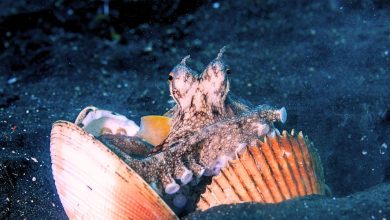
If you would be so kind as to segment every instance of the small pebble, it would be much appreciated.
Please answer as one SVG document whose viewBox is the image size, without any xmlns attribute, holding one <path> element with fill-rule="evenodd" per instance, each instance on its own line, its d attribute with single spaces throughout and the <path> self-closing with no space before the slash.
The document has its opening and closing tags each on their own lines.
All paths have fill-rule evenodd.
<svg viewBox="0 0 390 220">
<path fill-rule="evenodd" d="M 202 45 L 202 41 L 199 39 L 194 39 L 196 40 L 193 40 L 192 44 L 194 45 L 192 46 L 199 47 L 199 49 Z"/>
<path fill-rule="evenodd" d="M 381 155 L 384 155 L 388 147 L 386 143 L 384 143 L 380 146 L 380 150 L 379 151 Z"/>
<path fill-rule="evenodd" d="M 146 52 L 152 52 L 153 50 L 153 44 L 152 43 L 148 43 L 144 48 L 143 51 Z"/>
<path fill-rule="evenodd" d="M 67 15 L 70 16 L 71 16 L 75 13 L 74 12 L 73 10 L 69 8 L 67 11 Z"/>
<path fill-rule="evenodd" d="M 220 7 L 220 3 L 218 2 L 214 2 L 212 5 L 213 8 L 215 9 L 219 9 Z"/>
<path fill-rule="evenodd" d="M 17 78 L 15 77 L 10 78 L 7 82 L 9 84 L 15 84 L 13 83 L 17 82 Z"/>
</svg>

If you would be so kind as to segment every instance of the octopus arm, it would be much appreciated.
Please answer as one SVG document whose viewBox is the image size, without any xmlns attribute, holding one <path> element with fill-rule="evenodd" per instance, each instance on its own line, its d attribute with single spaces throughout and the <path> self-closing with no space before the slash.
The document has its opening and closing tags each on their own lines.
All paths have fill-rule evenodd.
<svg viewBox="0 0 390 220">
<path fill-rule="evenodd" d="M 250 102 L 248 101 L 238 97 L 235 95 L 231 93 L 229 93 L 226 100 L 227 106 L 231 108 L 234 114 L 237 115 L 250 111 L 255 106 Z"/>
</svg>

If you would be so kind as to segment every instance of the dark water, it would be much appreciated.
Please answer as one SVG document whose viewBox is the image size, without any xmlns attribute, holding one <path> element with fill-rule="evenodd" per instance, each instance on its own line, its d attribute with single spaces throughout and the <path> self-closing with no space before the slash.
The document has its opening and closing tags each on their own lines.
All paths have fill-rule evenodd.
<svg viewBox="0 0 390 220">
<path fill-rule="evenodd" d="M 136 121 L 143 115 L 164 113 L 171 105 L 167 81 L 168 72 L 186 55 L 191 54 L 190 66 L 199 71 L 214 58 L 222 46 L 227 45 L 226 59 L 232 70 L 231 91 L 255 104 L 268 104 L 287 107 L 289 117 L 285 125 L 279 125 L 280 129 L 304 131 L 318 150 L 324 167 L 326 182 L 332 192 L 332 197 L 315 197 L 274 205 L 246 204 L 220 207 L 192 215 L 195 219 L 212 218 L 236 219 L 238 215 L 246 219 L 271 218 L 279 219 L 328 218 L 390 219 L 390 184 L 390 25 L 390 2 L 385 0 L 319 1 L 195 1 L 191 3 L 179 0 L 162 2 L 102 1 L 51 1 L 39 2 L 2 0 L 0 6 L 0 219 L 66 219 L 52 179 L 49 146 L 49 136 L 52 122 L 61 119 L 73 121 L 81 109 L 89 105 L 116 111 Z"/>
</svg>

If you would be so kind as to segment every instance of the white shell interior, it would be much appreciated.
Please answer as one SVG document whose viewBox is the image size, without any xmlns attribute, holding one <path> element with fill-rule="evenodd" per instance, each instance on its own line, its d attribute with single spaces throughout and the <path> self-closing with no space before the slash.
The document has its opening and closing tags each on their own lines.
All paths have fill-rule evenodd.
<svg viewBox="0 0 390 220">
<path fill-rule="evenodd" d="M 134 136 L 138 132 L 140 128 L 134 121 L 130 120 L 124 116 L 110 111 L 97 109 L 96 110 L 89 112 L 82 121 L 83 129 L 89 133 L 95 136 L 99 136 L 105 131 L 109 130 L 113 134 L 119 134 L 129 136 Z"/>
</svg>

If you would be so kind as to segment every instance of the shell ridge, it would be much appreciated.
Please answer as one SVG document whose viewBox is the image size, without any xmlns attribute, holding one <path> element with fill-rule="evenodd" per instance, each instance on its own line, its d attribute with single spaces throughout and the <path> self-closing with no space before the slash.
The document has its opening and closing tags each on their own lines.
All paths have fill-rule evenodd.
<svg viewBox="0 0 390 220">
<path fill-rule="evenodd" d="M 233 166 L 233 170 L 241 183 L 242 183 L 244 188 L 245 188 L 248 193 L 247 193 L 251 199 L 251 201 L 259 201 L 259 198 L 261 199 L 260 201 L 263 201 L 260 194 L 257 189 L 256 185 L 243 165 L 239 154 L 238 157 L 237 163 L 232 163 Z M 247 149 L 244 150 L 247 151 Z"/>
<path fill-rule="evenodd" d="M 255 163 L 254 158 L 251 156 L 250 151 L 248 146 L 247 148 L 242 154 L 239 158 L 253 185 L 253 186 L 257 192 L 259 194 L 260 198 L 259 202 L 267 202 L 268 199 L 266 199 L 264 193 L 269 194 L 268 188 L 264 188 L 265 184 L 263 179 Z M 262 190 L 258 187 L 263 187 L 266 192 L 262 193 Z M 251 163 L 252 167 L 251 169 L 249 164 Z M 257 175 L 256 177 L 254 176 Z"/>
<path fill-rule="evenodd" d="M 291 198 L 297 197 L 295 196 L 298 195 L 297 188 L 295 181 L 293 177 L 286 158 L 284 148 L 282 149 L 283 145 L 281 144 L 279 135 L 277 133 L 275 136 L 271 138 L 270 145 L 271 148 L 278 163 L 279 168 L 280 168 L 283 179 L 285 181 L 289 194 Z"/>
<path fill-rule="evenodd" d="M 197 208 L 203 211 L 211 207 L 209 203 L 205 200 L 204 195 L 202 194 L 199 199 L 198 203 L 197 204 Z"/>
<path fill-rule="evenodd" d="M 314 173 L 315 165 L 312 160 L 312 159 L 309 155 L 309 145 L 305 142 L 300 142 L 298 138 L 296 141 L 303 156 L 303 158 L 305 170 L 308 175 L 310 183 L 311 191 L 313 193 L 318 194 L 318 190 L 316 182 L 315 171 Z"/>
<path fill-rule="evenodd" d="M 311 157 L 310 159 L 309 156 L 308 149 L 309 145 L 304 142 L 300 143 L 298 140 L 298 145 L 302 153 L 305 166 L 306 173 L 308 173 L 311 189 L 313 193 L 318 193 L 316 185 L 315 176 L 314 178 L 315 173 L 312 171 L 314 170 L 309 168 L 314 168 L 315 166 L 312 162 Z M 309 158 L 309 160 L 307 159 Z"/>
<path fill-rule="evenodd" d="M 204 197 L 206 200 L 210 205 L 210 207 L 212 207 L 218 205 L 218 203 L 215 199 L 215 198 L 212 193 L 210 189 L 209 190 L 209 185 L 208 187 L 207 185 L 206 190 L 205 192 L 209 195 L 208 197 Z"/>
<path fill-rule="evenodd" d="M 215 184 L 211 184 L 207 187 L 213 187 L 209 189 L 211 190 L 209 191 L 213 192 L 214 195 L 215 193 L 216 199 L 217 199 L 219 203 L 221 203 L 225 202 L 226 198 L 225 194 L 223 190 L 215 180 L 214 177 L 212 183 L 213 183 Z"/>
<path fill-rule="evenodd" d="M 213 178 L 213 181 L 212 182 L 216 185 L 218 186 L 221 191 L 223 195 L 224 196 L 223 201 L 220 202 L 226 202 L 227 198 L 226 193 L 225 191 L 219 183 L 220 182 L 216 181 L 217 180 Z"/>
<path fill-rule="evenodd" d="M 282 174 L 276 158 L 272 149 L 269 143 L 268 136 L 264 139 L 266 140 L 262 146 L 264 157 L 267 163 L 271 169 L 272 176 L 275 180 L 276 183 L 279 187 L 281 191 L 281 194 L 284 199 L 284 200 L 289 199 L 291 198 L 289 192 L 287 185 Z"/>
<path fill-rule="evenodd" d="M 316 189 L 318 194 L 325 194 L 324 177 L 323 169 L 321 165 L 321 160 L 318 154 L 315 149 L 309 141 L 307 137 L 302 135 L 302 136 L 298 138 L 298 142 L 306 145 L 308 152 L 309 155 L 311 155 L 310 160 L 312 162 L 312 166 L 309 168 L 312 168 L 311 172 L 313 173 L 314 181 Z"/>
<path fill-rule="evenodd" d="M 301 196 L 305 195 L 305 192 L 304 187 L 301 183 L 301 179 L 299 173 L 296 169 L 297 169 L 297 165 L 294 156 L 291 159 L 291 155 L 286 155 L 288 154 L 292 154 L 291 151 L 292 146 L 289 140 L 289 139 L 284 140 L 282 136 L 278 135 L 278 139 L 279 145 L 283 150 L 283 157 L 286 162 L 288 171 L 287 171 L 291 177 L 291 179 L 294 185 L 294 189 L 295 191 L 293 195 L 293 197 Z"/>
<path fill-rule="evenodd" d="M 216 178 L 218 183 L 221 187 L 223 191 L 227 191 L 228 188 L 230 193 L 232 194 L 229 196 L 235 199 L 233 200 L 240 201 L 240 198 L 236 191 L 233 188 L 229 182 L 228 175 L 227 176 L 226 172 L 229 172 L 224 169 L 221 170 L 221 177 L 223 178 Z M 225 184 L 226 183 L 227 188 L 222 187 L 222 182 L 223 180 Z"/>
<path fill-rule="evenodd" d="M 232 165 L 232 163 L 230 160 L 228 163 L 228 166 L 226 167 L 229 175 L 229 179 L 232 183 L 232 187 L 236 193 L 239 197 L 241 201 L 250 201 L 250 197 L 249 195 L 242 184 L 238 184 L 236 183 L 241 183 L 239 178 L 237 176 Z"/>
<path fill-rule="evenodd" d="M 301 150 L 301 147 L 299 143 L 295 138 L 287 137 L 292 144 L 293 148 L 293 154 L 296 156 L 300 173 L 303 181 L 302 181 L 305 186 L 306 190 L 306 194 L 312 194 L 313 192 L 312 183 L 310 179 L 310 175 L 311 176 L 306 167 L 306 163 L 304 159 L 304 155 Z"/>
<path fill-rule="evenodd" d="M 264 196 L 263 197 L 264 201 L 269 202 L 267 203 L 272 203 L 276 202 L 275 196 L 273 195 L 272 191 L 269 186 L 263 175 L 262 170 L 258 163 L 257 162 L 253 153 L 251 149 L 254 148 L 258 148 L 258 145 L 256 145 L 248 149 L 248 152 L 249 156 L 253 162 L 253 165 L 257 168 L 255 172 L 256 172 L 259 177 L 255 179 L 255 177 L 253 177 L 255 182 L 258 178 L 259 180 L 257 181 L 260 181 L 258 185 L 260 186 L 262 185 L 265 192 L 260 193 Z M 263 195 L 265 194 L 267 194 L 268 195 Z"/>
<path fill-rule="evenodd" d="M 262 149 L 261 144 L 264 144 L 264 142 L 258 142 L 256 147 L 252 149 L 252 153 L 255 157 L 256 164 L 260 167 L 261 173 L 263 177 L 266 181 L 267 185 L 271 192 L 276 203 L 284 200 L 283 194 L 280 187 L 275 178 L 270 165 L 266 159 Z"/>
<path fill-rule="evenodd" d="M 287 152 L 288 150 L 291 154 L 289 158 L 290 160 L 288 164 L 289 164 L 290 171 L 293 173 L 294 180 L 296 181 L 296 185 L 298 190 L 299 196 L 302 196 L 307 195 L 307 191 L 305 185 L 303 182 L 304 180 L 299 170 L 298 158 L 297 157 L 293 150 L 294 147 L 291 141 L 288 137 L 288 135 L 285 135 L 280 137 L 281 140 L 287 148 Z"/>
<path fill-rule="evenodd" d="M 310 141 L 306 138 L 302 138 L 302 144 L 299 138 L 298 139 L 298 143 L 299 143 L 305 146 L 306 146 L 306 150 L 309 156 L 310 154 L 309 161 L 310 166 L 308 168 L 313 177 L 313 181 L 312 185 L 313 189 L 313 193 L 319 194 L 323 194 L 325 193 L 321 190 L 324 177 L 320 175 L 323 174 L 322 169 L 319 168 L 319 165 L 320 159 L 316 151 L 312 147 Z"/>
<path fill-rule="evenodd" d="M 209 187 L 211 186 L 207 186 L 208 191 L 209 189 L 210 194 L 212 197 L 215 204 L 219 204 L 221 202 L 218 198 L 214 191 L 215 190 L 211 190 L 214 189 Z"/>
</svg>

